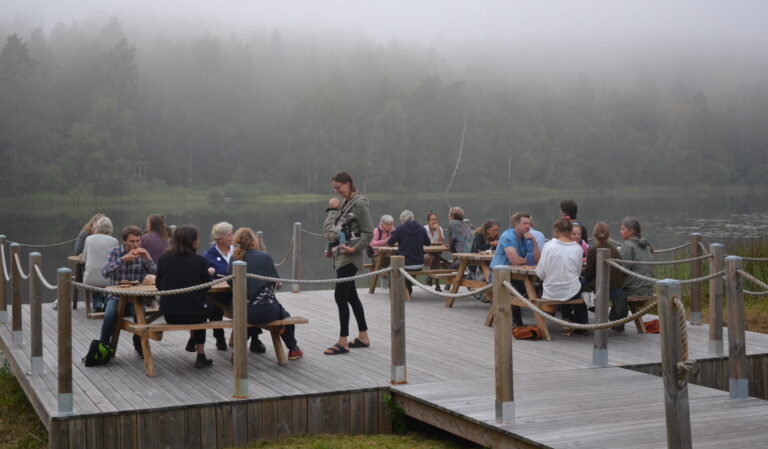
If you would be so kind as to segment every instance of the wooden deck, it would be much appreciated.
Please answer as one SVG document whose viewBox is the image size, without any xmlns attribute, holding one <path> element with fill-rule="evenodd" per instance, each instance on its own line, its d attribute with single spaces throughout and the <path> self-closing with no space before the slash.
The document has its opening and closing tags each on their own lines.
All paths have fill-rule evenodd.
<svg viewBox="0 0 768 449">
<path fill-rule="evenodd" d="M 333 291 L 311 291 L 298 294 L 278 293 L 279 299 L 292 314 L 307 317 L 311 323 L 297 327 L 297 337 L 305 358 L 278 367 L 271 347 L 264 355 L 248 354 L 249 400 L 234 400 L 230 352 L 218 352 L 209 333 L 206 351 L 215 364 L 209 369 L 193 369 L 194 355 L 183 351 L 188 335 L 184 332 L 167 332 L 161 342 L 151 342 L 157 377 L 145 377 L 143 362 L 135 356 L 129 338 L 119 347 L 116 359 L 105 367 L 87 368 L 78 362 L 99 332 L 101 321 L 86 319 L 83 308 L 73 311 L 74 413 L 71 417 L 56 415 L 56 314 L 47 304 L 43 306 L 45 374 L 29 375 L 29 308 L 24 306 L 24 346 L 11 347 L 10 325 L 0 325 L 0 345 L 40 416 L 51 432 L 64 432 L 71 443 L 78 431 L 91 432 L 76 420 L 100 416 L 133 416 L 118 437 L 122 443 L 114 447 L 141 447 L 142 416 L 169 416 L 153 424 L 171 426 L 179 419 L 190 429 L 206 418 L 206 409 L 224 404 L 237 414 L 237 404 L 243 403 L 243 417 L 214 413 L 214 424 L 240 419 L 252 427 L 255 413 L 263 423 L 259 429 L 206 446 L 204 434 L 197 433 L 191 446 L 188 441 L 175 447 L 224 447 L 226 442 L 236 444 L 255 438 L 314 431 L 376 432 L 388 428 L 380 396 L 391 389 L 400 399 L 431 408 L 430 416 L 443 413 L 516 440 L 537 447 L 659 447 L 664 445 L 663 391 L 660 378 L 615 367 L 659 363 L 659 334 L 638 334 L 629 325 L 624 333 L 609 332 L 609 369 L 592 367 L 592 338 L 584 336 L 561 337 L 557 326 L 551 326 L 553 341 L 514 341 L 516 425 L 497 427 L 493 422 L 494 385 L 493 330 L 483 324 L 489 306 L 474 299 L 458 299 L 453 308 L 444 308 L 444 300 L 414 288 L 414 300 L 406 304 L 408 386 L 390 387 L 389 298 L 385 288 L 370 296 L 365 289 L 358 290 L 365 306 L 372 346 L 339 356 L 324 356 L 321 351 L 334 343 L 339 328 Z M 729 401 L 725 392 L 691 385 L 691 414 L 695 447 L 764 447 L 768 441 L 768 430 L 755 423 L 768 417 L 768 402 L 760 400 Z M 690 357 L 697 359 L 713 358 L 707 354 L 707 325 L 689 327 Z M 768 354 L 768 335 L 747 333 L 748 354 Z M 336 422 L 328 414 L 321 423 L 313 423 L 319 412 L 338 406 L 350 421 Z M 293 422 L 287 426 L 266 428 L 269 419 Z M 267 403 L 294 403 L 295 408 L 276 406 L 267 413 Z M 64 420 L 72 421 L 67 430 L 51 423 Z M 529 311 L 525 311 L 524 321 L 534 323 Z M 350 328 L 354 337 L 356 326 L 353 318 Z"/>
</svg>

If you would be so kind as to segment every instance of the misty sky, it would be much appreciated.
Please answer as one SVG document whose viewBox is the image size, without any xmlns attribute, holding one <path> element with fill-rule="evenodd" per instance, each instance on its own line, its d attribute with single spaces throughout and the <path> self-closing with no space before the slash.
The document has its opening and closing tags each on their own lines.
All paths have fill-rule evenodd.
<svg viewBox="0 0 768 449">
<path fill-rule="evenodd" d="M 234 0 L 213 2 L 209 0 L 162 1 L 148 0 L 115 1 L 111 0 L 3 0 L 0 4 L 0 20 L 12 20 L 21 17 L 48 27 L 59 21 L 83 20 L 94 15 L 148 14 L 164 20 L 179 21 L 204 19 L 243 30 L 255 28 L 316 31 L 333 30 L 360 33 L 374 39 L 387 40 L 392 38 L 428 42 L 436 40 L 454 39 L 458 40 L 491 37 L 558 40 L 562 39 L 607 40 L 626 39 L 639 41 L 665 39 L 676 41 L 765 42 L 768 38 L 764 20 L 768 15 L 768 1 L 760 0 L 643 0 L 553 0 L 523 1 L 501 0 L 322 0 L 280 1 Z"/>
</svg>

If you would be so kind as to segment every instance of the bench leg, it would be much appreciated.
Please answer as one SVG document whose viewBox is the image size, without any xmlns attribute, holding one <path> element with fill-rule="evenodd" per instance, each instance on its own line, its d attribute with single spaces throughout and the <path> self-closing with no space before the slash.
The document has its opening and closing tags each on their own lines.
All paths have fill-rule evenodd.
<svg viewBox="0 0 768 449">
<path fill-rule="evenodd" d="M 468 264 L 468 260 L 462 259 L 458 268 L 456 276 L 451 284 L 450 293 L 455 294 L 457 293 L 461 285 L 461 281 L 463 277 L 464 272 Z M 445 307 L 452 307 L 455 300 L 455 298 L 447 298 L 446 302 Z"/>
<path fill-rule="evenodd" d="M 634 313 L 645 305 L 644 301 L 639 303 L 628 303 L 628 307 L 630 311 L 630 314 L 634 314 Z M 638 333 L 643 334 L 645 333 L 645 330 L 643 322 L 642 317 L 639 317 L 634 320 Z"/>
<path fill-rule="evenodd" d="M 287 364 L 287 357 L 284 350 L 281 338 L 280 339 L 279 328 L 275 329 L 270 329 L 270 332 L 278 364 L 283 365 Z"/>
<path fill-rule="evenodd" d="M 143 354 L 143 358 L 145 367 L 145 372 L 148 377 L 155 377 L 155 372 L 154 367 L 149 340 L 147 336 L 143 335 L 139 338 L 141 338 L 141 345 Z"/>
</svg>

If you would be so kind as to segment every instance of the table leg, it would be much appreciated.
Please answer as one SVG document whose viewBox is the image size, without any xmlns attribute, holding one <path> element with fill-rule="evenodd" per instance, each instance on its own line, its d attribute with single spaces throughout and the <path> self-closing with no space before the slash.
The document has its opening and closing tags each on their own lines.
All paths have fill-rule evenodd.
<svg viewBox="0 0 768 449">
<path fill-rule="evenodd" d="M 122 329 L 122 325 L 126 304 L 130 298 L 124 296 L 120 296 L 118 301 L 117 314 L 114 331 L 112 336 L 111 345 L 115 350 L 115 355 L 117 352 L 117 348 L 119 341 L 120 334 Z"/>
<path fill-rule="evenodd" d="M 143 332 L 139 333 L 143 355 L 146 376 L 153 377 L 155 376 L 154 367 L 149 340 L 147 333 Z M 137 301 L 134 302 L 136 324 L 147 324 L 143 302 L 140 297 Z"/>
<path fill-rule="evenodd" d="M 75 281 L 82 283 L 84 275 L 84 263 L 79 263 L 75 263 Z M 79 293 L 79 288 L 72 288 L 72 308 L 77 310 L 77 305 Z"/>
<path fill-rule="evenodd" d="M 456 276 L 452 282 L 451 286 L 450 293 L 457 293 L 460 287 L 464 272 L 467 266 L 469 261 L 466 259 L 462 259 L 458 268 Z M 455 300 L 455 298 L 447 298 L 446 302 L 445 307 L 452 307 Z"/>
<path fill-rule="evenodd" d="M 552 340 L 549 333 L 546 319 L 538 314 L 534 312 L 534 317 L 537 325 L 541 331 L 542 335 L 542 339 L 547 340 Z M 526 277 L 524 280 L 524 285 L 525 285 L 527 294 L 529 299 L 537 299 L 537 295 L 534 284 L 530 277 Z"/>
<path fill-rule="evenodd" d="M 377 271 L 381 269 L 382 264 L 382 260 L 384 256 L 381 252 L 375 257 L 375 261 L 373 271 Z M 369 294 L 374 294 L 376 287 L 378 279 L 378 275 L 371 276 L 369 287 Z"/>
</svg>

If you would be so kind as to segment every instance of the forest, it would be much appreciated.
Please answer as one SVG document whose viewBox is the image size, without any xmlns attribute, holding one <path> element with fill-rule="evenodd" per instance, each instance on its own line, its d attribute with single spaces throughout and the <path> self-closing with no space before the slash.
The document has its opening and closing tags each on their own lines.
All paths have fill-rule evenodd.
<svg viewBox="0 0 768 449">
<path fill-rule="evenodd" d="M 339 169 L 351 172 L 362 191 L 399 193 L 508 191 L 524 186 L 556 188 L 594 188 L 710 185 L 758 186 L 768 184 L 768 57 L 765 45 L 718 44 L 714 38 L 707 46 L 644 41 L 620 46 L 605 41 L 588 48 L 573 48 L 550 42 L 511 42 L 500 40 L 450 41 L 428 44 L 394 40 L 382 42 L 345 32 L 312 33 L 263 29 L 240 33 L 201 29 L 171 29 L 158 22 L 133 23 L 115 17 L 56 24 L 47 29 L 8 21 L 0 22 L 0 197 L 31 193 L 107 196 L 138 188 L 191 187 L 201 189 L 224 189 L 247 185 L 254 192 L 279 193 L 327 192 L 330 177 Z"/>
</svg>

